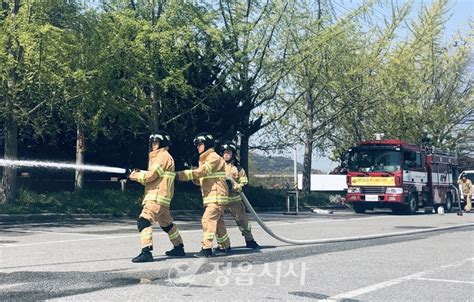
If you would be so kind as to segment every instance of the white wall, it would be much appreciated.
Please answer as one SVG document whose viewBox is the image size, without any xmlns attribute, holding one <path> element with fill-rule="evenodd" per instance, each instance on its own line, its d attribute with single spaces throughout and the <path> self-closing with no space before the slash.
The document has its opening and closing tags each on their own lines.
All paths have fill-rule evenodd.
<svg viewBox="0 0 474 302">
<path fill-rule="evenodd" d="M 347 190 L 346 175 L 319 174 L 311 174 L 311 191 L 340 191 Z M 302 190 L 302 174 L 298 174 L 298 189 Z"/>
</svg>

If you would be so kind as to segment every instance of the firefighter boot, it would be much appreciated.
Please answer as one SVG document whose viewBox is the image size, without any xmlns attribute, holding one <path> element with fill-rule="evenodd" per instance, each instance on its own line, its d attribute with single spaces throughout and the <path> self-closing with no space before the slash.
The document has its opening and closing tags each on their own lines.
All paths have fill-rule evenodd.
<svg viewBox="0 0 474 302">
<path fill-rule="evenodd" d="M 199 253 L 195 254 L 194 253 L 194 257 L 199 258 L 206 258 L 211 257 L 213 256 L 212 249 L 213 248 L 209 248 L 205 249 L 203 247 Z"/>
<path fill-rule="evenodd" d="M 248 240 L 250 241 L 246 241 L 246 246 L 247 248 L 256 249 L 256 250 L 261 248 L 255 240 Z"/>
<path fill-rule="evenodd" d="M 226 248 L 218 247 L 214 249 L 214 255 L 217 256 L 223 256 L 231 254 L 231 247 Z"/>
<path fill-rule="evenodd" d="M 167 251 L 164 253 L 168 256 L 182 257 L 185 256 L 184 246 L 183 244 L 179 244 L 179 245 L 173 247 L 173 249 L 169 251 Z"/>
<path fill-rule="evenodd" d="M 153 250 L 149 247 L 144 247 L 139 255 L 132 259 L 132 262 L 136 263 L 147 262 L 153 262 L 153 257 L 151 253 L 151 250 Z"/>
</svg>

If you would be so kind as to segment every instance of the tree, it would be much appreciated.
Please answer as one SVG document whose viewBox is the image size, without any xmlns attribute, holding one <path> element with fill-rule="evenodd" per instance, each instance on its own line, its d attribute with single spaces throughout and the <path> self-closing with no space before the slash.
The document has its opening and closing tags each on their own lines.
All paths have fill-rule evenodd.
<svg viewBox="0 0 474 302">
<path fill-rule="evenodd" d="M 84 153 L 86 149 L 86 134 L 92 136 L 105 130 L 102 122 L 105 115 L 112 113 L 115 107 L 112 101 L 103 97 L 104 88 L 103 75 L 106 64 L 106 55 L 103 50 L 107 48 L 107 42 L 101 38 L 99 20 L 95 11 L 80 6 L 73 1 L 62 6 L 56 6 L 57 15 L 62 16 L 58 23 L 63 33 L 63 51 L 60 56 L 62 64 L 61 100 L 58 104 L 58 110 L 64 120 L 68 121 L 67 125 L 76 133 L 76 165 L 84 165 Z M 82 191 L 84 180 L 84 170 L 75 170 L 75 191 Z"/>
<path fill-rule="evenodd" d="M 471 62 L 472 39 L 458 36 L 455 41 L 443 42 L 443 30 L 447 13 L 447 1 L 434 1 L 430 7 L 423 8 L 417 18 L 409 24 L 406 14 L 392 14 L 410 25 L 408 35 L 404 32 L 400 36 L 399 22 L 393 24 L 392 28 L 386 27 L 387 31 L 381 28 L 380 32 L 393 32 L 382 48 L 383 57 L 380 64 L 372 72 L 371 82 L 378 86 L 368 86 L 369 90 L 364 89 L 364 94 L 374 101 L 370 109 L 356 108 L 331 136 L 336 159 L 355 142 L 375 138 L 374 133 L 384 133 L 386 138 L 397 138 L 413 143 L 420 143 L 425 135 L 432 135 L 434 146 L 455 149 L 464 149 L 473 125 L 467 122 L 473 113 L 472 80 L 469 69 Z"/>
<path fill-rule="evenodd" d="M 323 7 L 319 1 L 301 1 L 298 10 L 298 17 L 288 20 L 287 27 L 291 37 L 290 58 L 294 67 L 285 79 L 286 91 L 283 91 L 283 96 L 275 105 L 275 111 L 287 108 L 288 117 L 280 119 L 275 126 L 278 130 L 271 132 L 282 133 L 286 138 L 281 136 L 277 138 L 292 145 L 299 144 L 304 144 L 303 192 L 309 193 L 313 149 L 324 150 L 328 142 L 327 138 L 353 109 L 357 107 L 368 107 L 372 101 L 362 96 L 362 90 L 372 85 L 369 72 L 376 66 L 377 62 L 366 49 L 370 42 L 362 31 L 357 18 L 368 9 L 365 5 L 336 20 L 332 19 L 327 12 L 329 8 Z"/>
<path fill-rule="evenodd" d="M 3 101 L 1 105 L 1 112 L 4 123 L 5 135 L 4 154 L 7 159 L 16 159 L 18 155 L 18 135 L 19 127 L 27 124 L 45 129 L 40 124 L 36 123 L 34 118 L 47 104 L 51 104 L 55 99 L 55 81 L 60 78 L 60 72 L 55 55 L 61 52 L 61 31 L 54 22 L 56 17 L 52 14 L 48 14 L 54 9 L 54 4 L 15 0 L 7 2 L 2 1 L 2 10 L 0 14 L 0 23 L 2 35 L 0 37 L 0 84 Z M 13 202 L 16 194 L 16 167 L 5 167 L 2 180 L 2 184 L 7 202 Z"/>
<path fill-rule="evenodd" d="M 264 122 L 263 117 L 258 111 L 274 99 L 282 79 L 287 73 L 289 68 L 286 64 L 286 50 L 285 39 L 282 35 L 282 18 L 288 11 L 289 3 L 282 1 L 250 1 L 220 0 L 217 10 L 220 17 L 217 21 L 222 39 L 222 53 L 220 58 L 224 67 L 220 80 L 226 92 L 233 100 L 233 112 L 239 119 L 236 129 L 240 139 L 240 160 L 243 168 L 248 171 L 248 160 L 249 138 L 272 121 Z M 277 39 L 281 39 L 277 45 Z"/>
<path fill-rule="evenodd" d="M 419 143 L 426 132 L 433 137 L 433 144 L 438 147 L 456 148 L 466 138 L 466 134 L 472 130 L 473 125 L 468 125 L 463 131 L 459 131 L 459 127 L 474 113 L 474 105 L 472 83 L 468 70 L 472 45 L 470 40 L 462 38 L 460 44 L 455 47 L 452 41 L 447 45 L 443 43 L 443 31 L 445 20 L 447 1 L 434 1 L 432 5 L 423 9 L 416 20 L 409 27 L 411 34 L 405 41 L 399 41 L 398 46 L 389 55 L 386 64 L 380 70 L 380 76 L 384 84 L 383 97 L 386 101 L 379 110 L 385 114 L 379 113 L 374 121 L 387 136 L 399 138 L 415 143 Z"/>
<path fill-rule="evenodd" d="M 150 133 L 159 129 L 164 129 L 173 134 L 175 156 L 186 159 L 196 152 L 190 148 L 193 135 L 204 127 L 211 127 L 221 131 L 228 122 L 219 117 L 225 110 L 225 104 L 222 100 L 222 87 L 218 82 L 217 75 L 222 71 L 216 59 L 220 49 L 217 31 L 212 26 L 213 16 L 205 7 L 179 1 L 159 2 L 135 2 L 131 5 L 126 5 L 122 2 L 116 1 L 113 6 L 108 7 L 104 20 L 106 26 L 110 28 L 110 46 L 115 52 L 108 76 L 109 96 L 115 98 L 128 113 L 126 129 L 122 130 L 145 139 Z M 221 120 L 223 125 L 218 125 Z"/>
<path fill-rule="evenodd" d="M 20 78 L 19 64 L 23 61 L 24 49 L 19 43 L 18 38 L 17 24 L 19 23 L 18 16 L 20 9 L 20 0 L 16 0 L 13 2 L 8 2 L 5 8 L 4 19 L 2 21 L 2 32 L 8 33 L 2 37 L 2 47 L 4 54 L 3 58 L 1 75 L 2 79 L 2 93 L 4 100 L 2 114 L 3 112 L 5 142 L 4 147 L 4 157 L 7 159 L 16 159 L 17 155 L 17 139 L 18 125 L 15 116 L 13 107 L 19 93 L 18 89 Z M 16 169 L 8 167 L 3 170 L 2 186 L 5 196 L 6 202 L 12 202 L 16 194 Z"/>
</svg>

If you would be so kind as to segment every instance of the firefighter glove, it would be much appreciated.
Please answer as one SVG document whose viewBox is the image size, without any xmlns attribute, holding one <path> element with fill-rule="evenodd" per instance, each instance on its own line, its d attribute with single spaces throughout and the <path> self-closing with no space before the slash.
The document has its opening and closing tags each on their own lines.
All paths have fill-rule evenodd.
<svg viewBox="0 0 474 302">
<path fill-rule="evenodd" d="M 233 187 L 233 190 L 240 193 L 242 190 L 242 185 L 235 183 Z"/>
<path fill-rule="evenodd" d="M 125 174 L 127 178 L 130 178 L 131 175 L 135 173 L 140 172 L 140 169 L 136 169 L 135 167 L 135 169 L 129 168 L 128 170 L 127 168 Z"/>
</svg>

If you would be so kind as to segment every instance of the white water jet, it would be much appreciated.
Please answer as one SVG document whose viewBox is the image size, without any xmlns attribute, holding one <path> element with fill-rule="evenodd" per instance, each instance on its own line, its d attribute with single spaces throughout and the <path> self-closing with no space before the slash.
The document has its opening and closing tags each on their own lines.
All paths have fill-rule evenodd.
<svg viewBox="0 0 474 302">
<path fill-rule="evenodd" d="M 80 165 L 69 163 L 47 162 L 38 161 L 18 160 L 12 160 L 0 159 L 0 166 L 9 167 L 31 167 L 38 168 L 61 169 L 66 169 L 87 171 L 104 172 L 115 173 L 122 174 L 126 172 L 126 169 L 122 168 L 104 166 L 92 165 Z"/>
</svg>

